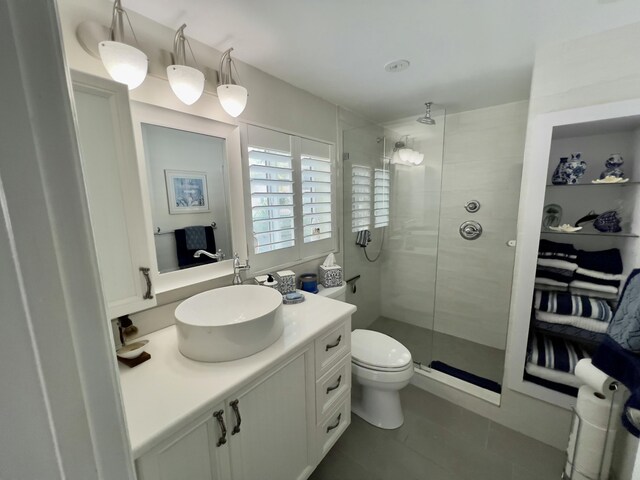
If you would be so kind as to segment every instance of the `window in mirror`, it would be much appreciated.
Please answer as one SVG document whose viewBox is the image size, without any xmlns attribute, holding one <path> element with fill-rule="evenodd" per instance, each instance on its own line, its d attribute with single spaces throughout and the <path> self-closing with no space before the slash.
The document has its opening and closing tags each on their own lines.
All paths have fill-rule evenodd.
<svg viewBox="0 0 640 480">
<path fill-rule="evenodd" d="M 144 123 L 141 126 L 145 154 L 158 270 L 162 273 L 218 262 L 218 258 L 212 258 L 206 254 L 214 255 L 220 250 L 230 259 L 232 249 L 228 202 L 225 139 L 178 129 Z"/>
</svg>

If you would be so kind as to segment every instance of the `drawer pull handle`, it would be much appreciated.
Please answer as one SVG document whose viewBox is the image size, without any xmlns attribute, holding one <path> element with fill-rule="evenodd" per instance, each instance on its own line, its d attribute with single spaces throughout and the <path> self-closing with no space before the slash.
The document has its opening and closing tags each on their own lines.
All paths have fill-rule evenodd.
<svg viewBox="0 0 640 480">
<path fill-rule="evenodd" d="M 342 336 L 343 335 L 339 335 L 339 336 L 334 344 L 327 344 L 325 350 L 326 352 L 336 347 L 340 344 Z"/>
<path fill-rule="evenodd" d="M 231 406 L 234 412 L 236 419 L 236 424 L 233 428 L 231 434 L 234 435 L 240 432 L 240 426 L 242 421 L 238 406 L 239 400 L 237 399 L 230 402 L 230 406 Z"/>
<path fill-rule="evenodd" d="M 341 419 L 341 412 L 338 416 L 336 421 L 335 424 L 331 425 L 326 428 L 326 432 L 328 433 L 332 430 L 336 428 L 340 425 Z"/>
<path fill-rule="evenodd" d="M 219 410 L 219 411 L 214 412 L 213 416 L 216 418 L 219 424 L 221 431 L 221 436 L 217 442 L 216 446 L 219 447 L 222 445 L 226 444 L 227 440 L 226 438 L 227 432 L 223 417 L 223 410 Z"/>
<path fill-rule="evenodd" d="M 327 387 L 326 392 L 326 394 L 329 394 L 331 391 L 335 390 L 339 387 L 341 383 L 342 375 L 340 375 L 337 380 L 337 381 L 334 386 Z"/>
</svg>

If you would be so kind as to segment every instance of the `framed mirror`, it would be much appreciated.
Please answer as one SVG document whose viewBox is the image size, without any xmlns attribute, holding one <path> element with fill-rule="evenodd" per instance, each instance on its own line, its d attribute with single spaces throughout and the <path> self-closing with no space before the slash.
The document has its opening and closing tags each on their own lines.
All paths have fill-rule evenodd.
<svg viewBox="0 0 640 480">
<path fill-rule="evenodd" d="M 246 256 L 246 238 L 244 229 L 240 137 L 238 126 L 142 103 L 132 102 L 131 106 L 143 197 L 148 244 L 153 255 L 151 269 L 157 293 L 161 293 L 226 275 L 232 274 L 233 252 Z"/>
</svg>

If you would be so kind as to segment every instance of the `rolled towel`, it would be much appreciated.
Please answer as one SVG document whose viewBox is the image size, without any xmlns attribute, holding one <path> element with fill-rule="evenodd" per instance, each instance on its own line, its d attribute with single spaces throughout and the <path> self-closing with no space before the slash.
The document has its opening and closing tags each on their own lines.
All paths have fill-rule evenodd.
<svg viewBox="0 0 640 480">
<path fill-rule="evenodd" d="M 609 323 L 609 322 L 583 317 L 567 315 L 563 315 L 535 310 L 535 316 L 536 320 L 563 325 L 569 325 L 586 330 L 599 333 L 606 333 Z"/>
<path fill-rule="evenodd" d="M 612 317 L 612 312 L 608 303 L 604 300 L 590 297 L 583 295 L 576 295 L 568 293 L 536 290 L 534 293 L 534 308 L 541 311 L 545 312 L 589 318 L 601 321 L 609 322 Z"/>
<path fill-rule="evenodd" d="M 575 271 L 578 269 L 578 265 L 576 263 L 566 260 L 559 259 L 553 258 L 538 258 L 537 262 L 538 266 L 547 267 L 557 268 L 571 271 Z"/>
<path fill-rule="evenodd" d="M 617 287 L 605 285 L 602 285 L 590 282 L 579 280 L 574 280 L 569 284 L 571 288 L 577 288 L 585 290 L 591 290 L 597 292 L 601 292 L 613 294 L 617 295 L 619 290 Z"/>
</svg>

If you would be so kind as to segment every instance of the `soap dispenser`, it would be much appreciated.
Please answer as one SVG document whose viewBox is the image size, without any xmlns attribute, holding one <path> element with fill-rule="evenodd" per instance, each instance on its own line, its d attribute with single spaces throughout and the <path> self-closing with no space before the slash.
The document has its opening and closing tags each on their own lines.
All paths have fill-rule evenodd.
<svg viewBox="0 0 640 480">
<path fill-rule="evenodd" d="M 272 274 L 268 274 L 267 279 L 263 284 L 263 286 L 264 286 L 276 289 L 277 291 L 278 287 L 278 283 L 274 278 Z"/>
</svg>

